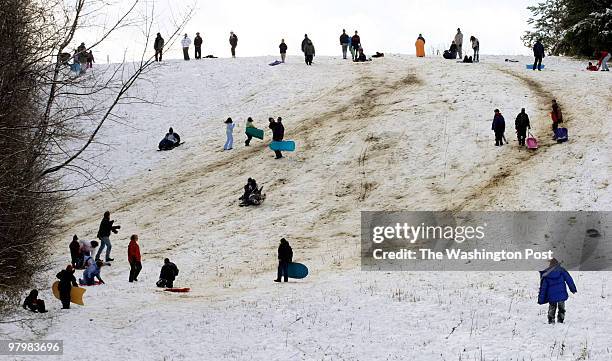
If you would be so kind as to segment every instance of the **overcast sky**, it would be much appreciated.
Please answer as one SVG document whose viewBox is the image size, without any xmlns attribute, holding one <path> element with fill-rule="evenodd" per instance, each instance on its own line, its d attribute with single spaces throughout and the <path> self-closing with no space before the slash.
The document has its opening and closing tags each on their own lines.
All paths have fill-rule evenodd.
<svg viewBox="0 0 612 361">
<path fill-rule="evenodd" d="M 467 41 L 472 34 L 480 39 L 482 54 L 499 54 L 508 55 L 529 54 L 529 50 L 522 45 L 520 37 L 526 28 L 529 12 L 526 7 L 538 1 L 532 0 L 355 0 L 235 0 L 231 1 L 157 0 L 155 4 L 155 18 L 153 32 L 159 31 L 167 38 L 174 28 L 173 21 L 189 6 L 195 4 L 195 13 L 185 29 L 192 40 L 196 32 L 200 32 L 204 41 L 202 53 L 223 57 L 231 56 L 228 41 L 229 31 L 234 31 L 239 37 L 237 52 L 238 56 L 278 55 L 278 45 L 283 37 L 289 46 L 288 55 L 301 55 L 300 44 L 305 32 L 312 39 L 318 55 L 337 55 L 340 51 L 338 39 L 343 27 L 351 34 L 358 30 L 366 53 L 382 52 L 414 54 L 414 41 L 421 32 L 426 39 L 428 53 L 431 47 L 447 48 L 455 35 L 457 27 L 461 28 Z M 134 59 L 143 46 L 142 30 L 134 28 L 123 28 L 95 51 L 97 62 L 106 62 L 107 54 L 112 62 L 120 61 L 125 53 L 130 60 Z M 127 0 L 105 10 L 107 23 L 127 6 Z M 166 51 L 167 58 L 181 58 L 180 44 L 176 43 Z M 79 39 L 91 43 L 100 31 L 81 33 Z M 140 4 L 137 14 L 143 14 L 153 1 Z"/>
</svg>

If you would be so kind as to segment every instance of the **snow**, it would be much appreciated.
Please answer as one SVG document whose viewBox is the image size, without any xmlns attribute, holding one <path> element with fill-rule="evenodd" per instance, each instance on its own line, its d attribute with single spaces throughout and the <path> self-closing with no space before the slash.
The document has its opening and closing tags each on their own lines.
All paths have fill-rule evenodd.
<svg viewBox="0 0 612 361">
<path fill-rule="evenodd" d="M 196 360 L 611 360 L 612 282 L 607 273 L 572 272 L 579 292 L 569 298 L 566 324 L 546 325 L 546 306 L 537 305 L 538 273 L 534 272 L 361 272 L 359 256 L 359 210 L 612 210 L 609 115 L 611 79 L 608 73 L 583 72 L 586 64 L 563 58 L 545 58 L 546 71 L 534 72 L 524 68 L 533 59 L 519 56 L 520 63 L 504 63 L 504 57 L 484 57 L 480 64 L 460 64 L 438 58 L 419 59 L 402 55 L 390 55 L 369 63 L 351 64 L 338 58 L 316 58 L 314 66 L 307 68 L 299 57 L 288 57 L 289 63 L 270 68 L 271 57 L 166 62 L 161 65 L 131 93 L 159 103 L 120 107 L 125 119 L 104 129 L 95 150 L 99 175 L 109 172 L 108 189 L 85 192 L 72 201 L 57 243 L 53 269 L 39 277 L 43 291 L 68 260 L 68 241 L 74 232 L 84 239 L 94 238 L 103 211 L 108 209 L 123 229 L 113 239 L 114 266 L 103 269 L 102 277 L 108 284 L 87 289 L 84 306 L 64 311 L 48 290 L 40 292 L 52 311 L 40 320 L 0 324 L 0 334 L 8 339 L 64 339 L 65 356 L 47 359 L 78 360 L 87 352 L 103 359 Z M 490 126 L 494 108 L 500 108 L 509 124 L 524 106 L 542 147 L 534 153 L 517 147 L 512 131 L 505 133 L 511 145 L 496 149 Z M 297 151 L 278 161 L 264 143 L 254 139 L 250 148 L 242 146 L 244 123 L 249 115 L 264 129 L 268 118 L 281 116 L 286 127 L 285 138 L 297 141 Z M 275 285 L 276 248 L 281 237 L 288 238 L 297 260 L 310 266 L 308 279 Z M 169 294 L 154 287 L 164 257 L 169 257 L 181 269 L 175 285 L 193 288 L 189 294 Z M 138 283 L 128 284 L 127 244 L 131 233 L 139 234 L 144 264 Z M 549 110 L 553 97 L 560 102 L 571 141 L 560 146 L 551 140 Z M 248 176 L 256 179 L 268 197 L 260 208 L 239 208 L 236 201 Z M 172 152 L 156 152 L 157 144 L 171 125 L 186 143 Z M 234 151 L 223 152 L 224 121 L 230 115 L 236 122 Z M 14 319 L 31 317 L 20 312 Z"/>
</svg>

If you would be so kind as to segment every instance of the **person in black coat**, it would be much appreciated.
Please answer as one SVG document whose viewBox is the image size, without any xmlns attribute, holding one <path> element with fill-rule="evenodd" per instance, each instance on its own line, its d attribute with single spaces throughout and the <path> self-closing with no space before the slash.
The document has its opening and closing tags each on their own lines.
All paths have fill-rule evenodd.
<svg viewBox="0 0 612 361">
<path fill-rule="evenodd" d="M 505 120 L 504 118 L 498 109 L 495 109 L 495 114 L 494 119 L 492 123 L 492 130 L 493 130 L 495 134 L 496 146 L 503 146 L 503 141 L 505 130 Z"/>
<path fill-rule="evenodd" d="M 358 56 L 358 54 L 357 50 L 361 48 L 361 45 L 360 36 L 359 36 L 357 31 L 355 31 L 355 35 L 351 38 L 351 45 L 355 50 L 355 56 L 353 59 L 354 61 L 357 60 Z"/>
<path fill-rule="evenodd" d="M 122 227 L 114 225 L 114 220 L 110 220 L 110 212 L 106 211 L 100 224 L 98 233 L 96 238 L 100 239 L 101 243 L 95 258 L 97 260 L 99 260 L 103 249 L 106 247 L 106 254 L 105 258 L 106 262 L 110 262 L 115 259 L 110 258 L 110 254 L 112 247 L 110 240 L 110 236 L 111 232 L 117 234 L 119 229 Z"/>
<path fill-rule="evenodd" d="M 157 36 L 154 42 L 155 58 L 155 60 L 160 62 L 162 61 L 164 42 L 165 42 L 163 38 L 160 33 L 157 33 Z"/>
<path fill-rule="evenodd" d="M 238 38 L 236 34 L 232 31 L 233 32 L 230 32 L 229 42 L 231 47 L 231 53 L 233 58 L 237 57 L 235 52 L 238 42 Z"/>
<path fill-rule="evenodd" d="M 277 274 L 277 278 L 273 281 L 277 282 L 281 282 L 281 277 L 284 277 L 284 282 L 288 282 L 288 267 L 292 260 L 293 254 L 292 249 L 288 242 L 285 238 L 280 239 L 280 244 L 278 248 L 278 258 L 279 262 Z"/>
<path fill-rule="evenodd" d="M 197 32 L 195 37 L 194 40 L 195 55 L 195 59 L 201 59 L 201 48 L 203 41 L 201 37 L 199 32 Z"/>
<path fill-rule="evenodd" d="M 72 287 L 78 287 L 74 274 L 75 270 L 71 265 L 68 265 L 65 270 L 60 271 L 56 276 L 59 280 L 59 286 L 60 300 L 62 304 L 63 309 L 70 309 L 70 296 Z"/>
<path fill-rule="evenodd" d="M 534 60 L 533 70 L 536 70 L 541 71 L 541 69 L 542 61 L 545 56 L 545 50 L 543 44 L 542 44 L 540 39 L 538 39 L 534 45 L 533 49 L 535 61 Z"/>
<path fill-rule="evenodd" d="M 519 144 L 524 146 L 526 137 L 527 129 L 530 129 L 530 123 L 529 118 L 525 111 L 525 108 L 522 108 L 521 113 L 518 114 L 515 123 L 515 128 Z"/>
<path fill-rule="evenodd" d="M 282 123 L 282 118 L 278 117 L 277 121 L 275 122 L 273 118 L 269 118 L 269 123 L 270 121 L 269 127 L 272 131 L 273 135 L 273 141 L 282 141 L 284 137 L 284 127 Z M 276 159 L 279 159 L 283 157 L 281 151 L 275 150 Z"/>
<path fill-rule="evenodd" d="M 279 47 L 281 58 L 282 63 L 285 63 L 286 55 L 288 47 L 287 46 L 284 39 L 282 39 L 280 44 Z"/>
<path fill-rule="evenodd" d="M 74 235 L 72 241 L 69 245 L 69 247 L 71 255 L 71 263 L 74 268 L 80 268 L 82 264 L 82 260 L 83 258 L 81 255 L 80 248 L 81 246 L 78 240 L 78 239 L 77 235 Z"/>
<path fill-rule="evenodd" d="M 159 278 L 160 278 L 156 285 L 158 287 L 173 288 L 173 283 L 176 277 L 179 273 L 178 267 L 167 258 L 164 259 L 164 264 L 161 269 Z"/>
<path fill-rule="evenodd" d="M 34 288 L 25 299 L 23 303 L 23 308 L 26 309 L 31 309 L 29 310 L 33 312 L 46 313 L 47 311 L 45 305 L 44 300 L 38 299 L 38 291 Z"/>
</svg>

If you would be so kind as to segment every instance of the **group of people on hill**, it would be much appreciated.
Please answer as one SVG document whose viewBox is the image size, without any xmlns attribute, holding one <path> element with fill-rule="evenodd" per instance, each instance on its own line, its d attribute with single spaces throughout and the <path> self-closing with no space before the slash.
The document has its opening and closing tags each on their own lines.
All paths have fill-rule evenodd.
<svg viewBox="0 0 612 361">
<path fill-rule="evenodd" d="M 340 44 L 342 49 L 343 59 L 347 60 L 347 49 L 351 54 L 351 59 L 355 62 L 364 62 L 368 60 L 365 54 L 361 43 L 361 39 L 356 30 L 352 37 L 347 34 L 344 28 L 340 37 Z"/>
<path fill-rule="evenodd" d="M 76 49 L 74 49 L 72 54 L 68 53 L 61 53 L 59 56 L 59 62 L 69 67 L 70 67 L 70 71 L 78 75 L 86 74 L 86 70 L 92 68 L 95 61 L 92 49 L 87 49 L 83 41 Z M 73 63 L 69 63 L 71 59 Z"/>
<path fill-rule="evenodd" d="M 495 109 L 492 124 L 492 130 L 495 135 L 495 146 L 502 146 L 508 143 L 505 137 L 506 126 L 504 117 L 499 109 Z M 531 128 L 529 117 L 524 108 L 523 108 L 516 118 L 515 123 L 515 130 L 518 142 L 520 146 L 525 146 L 526 139 L 528 130 Z M 551 114 L 550 112 L 552 123 L 553 140 L 558 140 L 558 130 L 561 123 L 563 123 L 563 118 L 560 106 L 555 99 L 552 99 Z"/>
<path fill-rule="evenodd" d="M 194 51 L 194 59 L 202 59 L 202 51 L 203 39 L 198 31 L 193 41 Z M 188 61 L 190 60 L 189 49 L 192 43 L 191 39 L 186 32 L 181 40 L 181 45 L 183 52 L 183 56 L 184 60 Z M 154 46 L 156 61 L 162 61 L 162 55 L 164 44 L 164 40 L 158 32 L 157 36 Z M 231 54 L 234 59 L 236 56 L 236 50 L 238 43 L 238 36 L 232 31 L 230 31 L 229 41 Z M 216 58 L 214 55 L 208 55 L 204 58 Z"/>
<path fill-rule="evenodd" d="M 473 52 L 473 56 L 464 55 L 463 50 L 464 36 L 459 27 L 455 36 L 451 43 L 450 48 L 444 51 L 443 57 L 446 59 L 461 59 L 465 63 L 474 63 L 479 62 L 479 57 L 480 43 L 478 39 L 474 36 L 470 36 L 470 41 Z M 424 44 L 424 38 L 423 41 Z"/>
<path fill-rule="evenodd" d="M 278 117 L 275 121 L 271 116 L 269 119 L 269 124 L 268 128 L 272 130 L 272 141 L 283 141 L 284 137 L 284 126 L 282 122 L 282 117 Z M 233 132 L 235 127 L 235 123 L 231 117 L 228 117 L 224 123 L 226 127 L 226 141 L 223 148 L 226 151 L 233 149 Z M 249 128 L 256 128 L 253 118 L 248 116 L 245 127 L 245 136 L 246 134 L 245 146 L 250 146 L 250 143 L 253 137 L 248 131 Z M 283 157 L 282 152 L 278 150 L 275 150 L 275 159 L 279 159 Z"/>
</svg>

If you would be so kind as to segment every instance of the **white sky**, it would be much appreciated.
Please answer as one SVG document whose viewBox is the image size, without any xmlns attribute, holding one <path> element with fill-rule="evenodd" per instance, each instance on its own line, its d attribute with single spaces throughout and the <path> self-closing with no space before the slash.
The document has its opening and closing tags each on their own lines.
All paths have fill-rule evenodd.
<svg viewBox="0 0 612 361">
<path fill-rule="evenodd" d="M 313 41 L 318 55 L 338 55 L 340 51 L 338 38 L 344 27 L 350 35 L 358 30 L 366 53 L 380 52 L 413 54 L 416 37 L 422 32 L 427 41 L 427 52 L 433 47 L 446 49 L 455 35 L 457 26 L 461 28 L 466 42 L 472 34 L 480 39 L 482 54 L 510 55 L 529 54 L 529 50 L 522 45 L 520 37 L 528 27 L 527 20 L 529 12 L 526 8 L 537 0 L 378 0 L 308 0 L 235 0 L 231 1 L 189 0 L 150 0 L 139 5 L 138 14 L 143 14 L 155 2 L 155 22 L 153 28 L 154 33 L 159 31 L 166 39 L 173 28 L 173 17 L 178 17 L 190 5 L 196 5 L 194 16 L 185 29 L 192 40 L 197 30 L 204 38 L 203 55 L 212 54 L 221 57 L 230 57 L 228 38 L 231 29 L 239 36 L 237 56 L 277 55 L 280 39 L 284 38 L 289 48 L 289 55 L 301 55 L 300 44 L 306 32 Z M 129 60 L 134 59 L 143 47 L 142 30 L 135 28 L 122 28 L 111 39 L 94 51 L 97 62 L 106 62 L 107 54 L 112 62 L 121 61 L 124 52 Z M 129 3 L 124 0 L 106 11 L 107 22 Z M 182 58 L 180 44 L 176 43 L 166 51 L 166 58 Z M 78 39 L 91 43 L 97 31 L 89 31 Z M 148 49 L 152 54 L 152 44 Z M 189 51 L 193 57 L 193 48 Z"/>
</svg>

